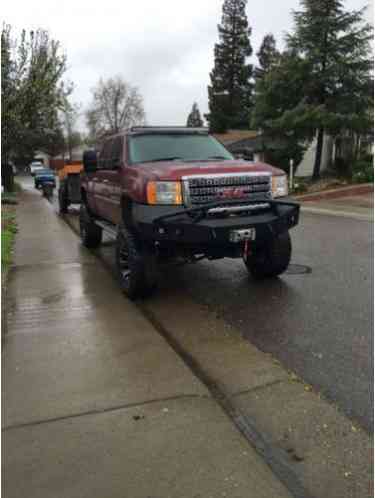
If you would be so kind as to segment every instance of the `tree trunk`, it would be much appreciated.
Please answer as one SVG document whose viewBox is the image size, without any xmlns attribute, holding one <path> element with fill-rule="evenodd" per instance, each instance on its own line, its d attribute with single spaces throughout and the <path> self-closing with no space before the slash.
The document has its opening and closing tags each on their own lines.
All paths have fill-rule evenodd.
<svg viewBox="0 0 375 498">
<path fill-rule="evenodd" d="M 324 134 L 324 130 L 325 129 L 321 128 L 318 131 L 317 144 L 313 172 L 312 179 L 317 181 L 320 177 L 320 171 L 322 155 L 323 150 Z"/>
<path fill-rule="evenodd" d="M 8 162 L 2 164 L 1 171 L 2 169 L 1 174 L 2 178 L 1 179 L 3 187 L 5 192 L 13 192 L 14 190 L 14 175 L 12 165 Z"/>
<path fill-rule="evenodd" d="M 360 154 L 361 138 L 360 134 L 358 134 L 356 135 L 355 146 L 355 159 L 358 160 L 360 159 Z"/>
</svg>

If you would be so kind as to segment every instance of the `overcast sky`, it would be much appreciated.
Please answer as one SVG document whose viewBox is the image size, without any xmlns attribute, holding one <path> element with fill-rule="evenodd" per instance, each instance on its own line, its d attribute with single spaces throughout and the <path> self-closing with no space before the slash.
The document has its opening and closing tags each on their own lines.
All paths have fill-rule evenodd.
<svg viewBox="0 0 375 498">
<path fill-rule="evenodd" d="M 213 63 L 213 48 L 218 39 L 217 25 L 221 19 L 222 0 L 123 0 L 119 1 L 75 0 L 6 0 L 2 7 L 3 20 L 13 26 L 16 30 L 42 27 L 49 30 L 52 37 L 60 41 L 68 57 L 68 70 L 65 77 L 74 82 L 75 88 L 71 101 L 82 103 L 83 110 L 91 98 L 90 90 L 101 77 L 106 78 L 120 73 L 130 84 L 138 86 L 143 97 L 148 124 L 184 125 L 193 102 L 197 101 L 202 114 L 207 112 L 207 87 Z M 276 38 L 278 45 L 282 47 L 284 33 L 292 28 L 291 10 L 299 7 L 299 0 L 249 0 L 247 7 L 248 20 L 252 30 L 251 42 L 255 55 L 265 34 L 271 32 Z M 366 0 L 345 0 L 346 8 L 357 9 L 367 4 Z M 373 21 L 373 6 L 367 12 L 367 19 Z"/>
</svg>

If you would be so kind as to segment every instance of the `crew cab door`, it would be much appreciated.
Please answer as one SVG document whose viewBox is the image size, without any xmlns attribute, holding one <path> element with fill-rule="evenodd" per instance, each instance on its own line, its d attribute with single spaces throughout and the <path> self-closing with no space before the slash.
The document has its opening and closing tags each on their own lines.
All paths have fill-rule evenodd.
<svg viewBox="0 0 375 498">
<path fill-rule="evenodd" d="M 107 211 L 106 206 L 107 202 L 106 200 L 109 195 L 109 189 L 107 175 L 107 166 L 109 162 L 111 150 L 112 140 L 107 140 L 104 144 L 100 152 L 97 165 L 97 170 L 93 179 L 93 186 L 95 201 L 95 210 L 97 215 L 102 218 L 107 219 Z"/>
<path fill-rule="evenodd" d="M 120 172 L 122 155 L 123 141 L 123 137 L 117 137 L 106 142 L 103 148 L 103 153 L 99 159 L 99 167 L 96 174 L 97 180 L 95 187 L 96 209 L 99 216 L 115 224 L 119 223 L 120 217 L 120 195 L 121 191 L 120 182 Z"/>
</svg>

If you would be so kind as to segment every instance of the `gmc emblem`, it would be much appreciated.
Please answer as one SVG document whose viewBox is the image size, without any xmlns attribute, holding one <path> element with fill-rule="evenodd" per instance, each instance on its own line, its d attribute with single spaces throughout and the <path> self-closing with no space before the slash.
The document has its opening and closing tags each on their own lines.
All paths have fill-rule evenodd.
<svg viewBox="0 0 375 498">
<path fill-rule="evenodd" d="M 226 188 L 219 192 L 218 193 L 219 198 L 227 198 L 225 199 L 232 198 L 241 198 L 245 196 L 245 191 L 243 188 L 239 187 L 232 187 L 230 188 Z"/>
</svg>

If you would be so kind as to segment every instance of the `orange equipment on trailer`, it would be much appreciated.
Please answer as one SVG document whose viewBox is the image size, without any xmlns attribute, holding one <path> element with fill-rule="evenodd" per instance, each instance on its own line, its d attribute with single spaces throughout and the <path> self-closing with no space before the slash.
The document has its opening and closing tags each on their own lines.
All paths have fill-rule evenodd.
<svg viewBox="0 0 375 498">
<path fill-rule="evenodd" d="M 77 204 L 81 202 L 81 197 L 80 174 L 83 170 L 83 166 L 82 163 L 65 164 L 64 167 L 58 170 L 59 184 L 58 198 L 59 200 L 59 209 L 61 213 L 66 213 L 70 204 Z"/>
</svg>

